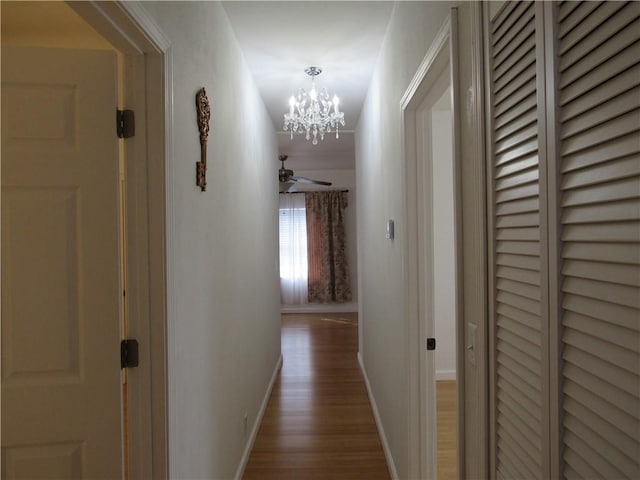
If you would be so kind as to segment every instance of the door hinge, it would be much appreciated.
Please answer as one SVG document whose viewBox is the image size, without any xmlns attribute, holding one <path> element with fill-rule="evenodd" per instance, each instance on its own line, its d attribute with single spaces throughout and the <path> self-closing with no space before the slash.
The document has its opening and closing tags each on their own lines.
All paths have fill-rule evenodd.
<svg viewBox="0 0 640 480">
<path fill-rule="evenodd" d="M 436 348 L 436 339 L 434 338 L 427 338 L 427 340 L 426 344 L 427 350 L 435 350 Z"/>
<path fill-rule="evenodd" d="M 126 339 L 121 341 L 121 368 L 126 368 L 137 367 L 139 364 L 138 348 L 138 344 L 137 340 L 133 339 Z"/>
<path fill-rule="evenodd" d="M 135 118 L 133 110 L 122 110 L 116 109 L 116 122 L 117 134 L 118 138 L 129 138 L 134 136 L 135 132 Z"/>
</svg>

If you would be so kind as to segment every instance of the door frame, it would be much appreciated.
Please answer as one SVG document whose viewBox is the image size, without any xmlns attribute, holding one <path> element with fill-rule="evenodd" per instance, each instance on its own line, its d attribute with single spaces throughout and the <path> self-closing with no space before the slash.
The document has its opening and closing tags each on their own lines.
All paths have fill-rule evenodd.
<svg viewBox="0 0 640 480">
<path fill-rule="evenodd" d="M 100 2 L 96 1 L 80 2 L 68 1 L 68 5 L 125 56 L 124 75 L 125 107 L 136 111 L 136 135 L 125 141 L 126 175 L 126 238 L 127 312 L 129 335 L 140 342 L 140 366 L 129 371 L 129 479 L 168 478 L 169 466 L 168 435 L 169 431 L 167 358 L 168 348 L 168 318 L 172 318 L 171 287 L 168 283 L 171 254 L 172 144 L 172 97 L 171 44 L 146 11 L 138 2 L 116 1 Z"/>
<path fill-rule="evenodd" d="M 459 150 L 460 138 L 458 76 L 456 53 L 458 49 L 457 24 L 457 9 L 453 8 L 437 34 L 401 100 L 405 166 L 405 197 L 407 217 L 406 257 L 404 262 L 408 312 L 409 378 L 409 435 L 408 470 L 410 478 L 436 478 L 437 442 L 435 431 L 436 422 L 435 389 L 427 387 L 435 385 L 435 361 L 432 355 L 425 361 L 423 355 L 427 333 L 433 332 L 432 303 L 430 296 L 433 288 L 432 277 L 423 275 L 426 246 L 432 243 L 430 236 L 423 233 L 431 231 L 430 213 L 423 211 L 421 191 L 422 181 L 416 125 L 419 108 L 440 76 L 443 68 L 448 62 L 452 99 L 453 151 L 454 183 L 456 289 L 455 296 L 456 318 L 456 379 L 458 387 L 457 418 L 458 432 L 464 431 L 464 387 L 464 373 L 461 348 L 463 327 L 462 288 L 462 220 L 461 209 L 462 201 Z M 462 473 L 461 467 L 463 440 L 458 434 L 458 472 Z"/>
</svg>

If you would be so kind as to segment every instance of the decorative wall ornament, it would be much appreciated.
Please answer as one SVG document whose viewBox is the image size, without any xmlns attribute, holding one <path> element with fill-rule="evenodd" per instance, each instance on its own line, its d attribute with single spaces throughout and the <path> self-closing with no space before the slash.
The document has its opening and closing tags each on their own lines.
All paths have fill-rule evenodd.
<svg viewBox="0 0 640 480">
<path fill-rule="evenodd" d="M 201 160 L 196 163 L 196 185 L 200 187 L 202 192 L 206 190 L 207 150 L 207 143 L 209 130 L 210 112 L 209 100 L 208 99 L 204 87 L 196 93 L 196 106 L 198 126 L 200 134 Z"/>
</svg>

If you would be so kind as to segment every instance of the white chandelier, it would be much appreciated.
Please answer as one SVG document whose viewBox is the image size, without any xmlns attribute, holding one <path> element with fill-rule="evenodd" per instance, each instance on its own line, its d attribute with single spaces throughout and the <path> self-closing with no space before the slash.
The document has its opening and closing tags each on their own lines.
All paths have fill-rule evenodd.
<svg viewBox="0 0 640 480">
<path fill-rule="evenodd" d="M 339 138 L 339 125 L 345 126 L 344 113 L 339 111 L 339 99 L 335 94 L 330 101 L 328 92 L 324 87 L 319 93 L 315 87 L 315 77 L 323 72 L 321 68 L 311 66 L 304 70 L 312 78 L 312 87 L 310 93 L 301 88 L 297 96 L 291 96 L 289 100 L 289 112 L 284 114 L 284 131 L 290 131 L 292 140 L 294 133 L 302 134 L 306 132 L 306 140 L 310 140 L 313 134 L 312 144 L 318 144 L 317 135 L 323 141 L 325 133 L 334 128 L 336 132 L 336 138 Z"/>
</svg>

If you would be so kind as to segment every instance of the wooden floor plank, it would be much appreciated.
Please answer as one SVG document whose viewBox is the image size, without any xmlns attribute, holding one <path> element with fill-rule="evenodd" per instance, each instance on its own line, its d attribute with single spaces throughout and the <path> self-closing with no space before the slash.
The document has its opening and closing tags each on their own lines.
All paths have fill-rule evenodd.
<svg viewBox="0 0 640 480">
<path fill-rule="evenodd" d="M 301 479 L 317 480 L 382 479 L 388 480 L 390 476 L 371 409 L 363 379 L 357 361 L 357 314 L 328 314 L 283 315 L 282 344 L 283 368 L 275 384 L 244 474 L 244 479 L 278 480 Z"/>
<path fill-rule="evenodd" d="M 437 429 L 437 476 L 438 480 L 453 480 L 457 479 L 457 452 L 456 399 L 457 397 L 455 381 L 438 381 L 436 387 Z"/>
<path fill-rule="evenodd" d="M 382 448 L 364 383 L 357 361 L 357 314 L 327 314 L 283 315 L 282 342 L 283 368 L 275 384 L 244 474 L 244 480 L 312 480 L 389 479 L 390 475 Z M 456 441 L 456 382 L 437 383 L 438 480 L 453 480 L 457 478 Z"/>
</svg>

